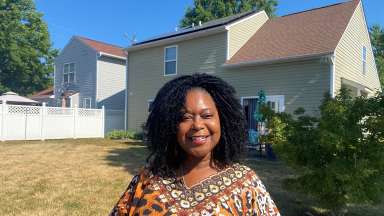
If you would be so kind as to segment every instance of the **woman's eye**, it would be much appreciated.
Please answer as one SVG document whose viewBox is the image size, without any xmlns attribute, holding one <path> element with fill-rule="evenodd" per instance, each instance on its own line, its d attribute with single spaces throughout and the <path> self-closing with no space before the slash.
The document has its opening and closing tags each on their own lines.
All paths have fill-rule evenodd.
<svg viewBox="0 0 384 216">
<path fill-rule="evenodd" d="M 188 115 L 184 116 L 183 117 L 182 119 L 183 121 L 192 119 L 192 117 L 190 116 L 186 116 Z"/>
<path fill-rule="evenodd" d="M 209 119 L 213 117 L 213 114 L 205 114 L 201 116 L 205 119 Z"/>
</svg>

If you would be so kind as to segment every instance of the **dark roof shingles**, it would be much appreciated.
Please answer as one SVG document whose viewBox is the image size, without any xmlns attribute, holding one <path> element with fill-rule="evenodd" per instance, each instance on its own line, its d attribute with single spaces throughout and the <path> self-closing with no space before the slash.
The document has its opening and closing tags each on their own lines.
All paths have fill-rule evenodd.
<svg viewBox="0 0 384 216">
<path fill-rule="evenodd" d="M 359 1 L 354 0 L 346 2 L 284 16 L 271 19 L 266 22 L 246 43 L 226 64 L 233 64 L 257 61 L 264 61 L 288 58 L 299 56 L 308 56 L 326 53 L 330 53 L 334 51 Z"/>
<path fill-rule="evenodd" d="M 225 25 L 231 23 L 259 12 L 260 11 L 251 10 L 253 11 L 249 11 L 222 18 L 209 21 L 204 23 L 203 22 L 201 26 L 199 26 L 196 22 L 194 27 L 188 26 L 190 27 L 186 27 L 174 32 L 171 32 L 160 35 L 155 36 L 139 42 L 133 44 L 133 46 L 144 44 L 164 39 L 178 36 L 208 29 L 216 27 Z"/>
</svg>

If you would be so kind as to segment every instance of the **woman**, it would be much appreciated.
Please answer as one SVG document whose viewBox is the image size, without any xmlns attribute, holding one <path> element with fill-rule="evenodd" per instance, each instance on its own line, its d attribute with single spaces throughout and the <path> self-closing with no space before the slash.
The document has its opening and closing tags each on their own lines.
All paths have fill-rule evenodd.
<svg viewBox="0 0 384 216">
<path fill-rule="evenodd" d="M 145 125 L 150 152 L 147 165 L 131 182 L 126 191 L 112 211 L 110 215 L 241 215 L 274 216 L 280 215 L 277 208 L 257 175 L 248 167 L 238 164 L 246 143 L 246 123 L 241 106 L 235 96 L 234 88 L 219 78 L 204 74 L 195 74 L 188 76 L 181 76 L 165 84 L 158 93 L 153 103 L 151 112 Z"/>
</svg>

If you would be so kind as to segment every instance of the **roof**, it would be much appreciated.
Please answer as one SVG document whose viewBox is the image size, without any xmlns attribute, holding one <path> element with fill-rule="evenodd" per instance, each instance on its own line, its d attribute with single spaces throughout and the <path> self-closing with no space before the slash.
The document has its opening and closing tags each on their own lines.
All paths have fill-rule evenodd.
<svg viewBox="0 0 384 216">
<path fill-rule="evenodd" d="M 2 101 L 6 100 L 8 102 L 12 103 L 29 104 L 37 104 L 40 102 L 32 100 L 28 98 L 20 96 L 17 94 L 13 92 L 7 92 L 0 96 L 0 101 Z"/>
<path fill-rule="evenodd" d="M 51 97 L 54 93 L 54 87 L 53 86 L 46 89 L 36 93 L 30 96 L 29 98 L 33 99 L 37 99 L 42 98 Z"/>
<path fill-rule="evenodd" d="M 177 31 L 167 33 L 150 38 L 133 44 L 132 46 L 135 46 L 144 44 L 152 42 L 169 38 L 183 35 L 191 33 L 205 30 L 210 29 L 221 26 L 224 26 L 228 24 L 232 23 L 236 21 L 252 15 L 260 11 L 251 10 L 253 11 L 251 11 L 245 12 L 226 17 L 210 21 L 203 23 L 200 26 L 197 22 L 194 27 L 190 26 L 185 28 L 183 28 Z"/>
<path fill-rule="evenodd" d="M 323 7 L 300 12 L 268 20 L 244 45 L 231 59 L 226 62 L 226 65 L 247 63 L 252 62 L 260 62 L 304 56 L 315 56 L 321 54 L 330 54 L 334 51 L 344 32 L 360 0 L 355 0 L 346 2 L 335 4 Z"/>
<path fill-rule="evenodd" d="M 126 56 L 124 49 L 124 48 L 114 45 L 105 43 L 100 41 L 98 41 L 80 36 L 73 36 L 78 39 L 87 45 L 99 52 L 101 52 L 125 58 Z"/>
</svg>

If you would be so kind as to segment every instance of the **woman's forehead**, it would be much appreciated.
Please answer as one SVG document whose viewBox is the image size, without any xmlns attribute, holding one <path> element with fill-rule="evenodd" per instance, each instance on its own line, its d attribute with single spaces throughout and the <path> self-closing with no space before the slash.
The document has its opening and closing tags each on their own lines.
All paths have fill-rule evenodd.
<svg viewBox="0 0 384 216">
<path fill-rule="evenodd" d="M 207 91 L 200 89 L 195 89 L 187 92 L 183 107 L 184 111 L 198 111 L 200 112 L 206 110 L 217 110 L 216 105 L 212 97 Z"/>
</svg>

